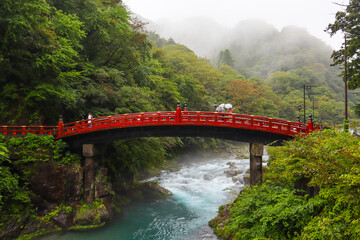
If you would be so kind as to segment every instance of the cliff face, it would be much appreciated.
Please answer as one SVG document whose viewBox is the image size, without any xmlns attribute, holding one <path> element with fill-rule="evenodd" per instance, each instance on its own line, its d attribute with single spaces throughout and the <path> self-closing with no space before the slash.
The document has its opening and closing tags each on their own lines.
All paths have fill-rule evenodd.
<svg viewBox="0 0 360 240">
<path fill-rule="evenodd" d="M 90 204 L 82 204 L 84 191 L 83 184 L 84 169 L 80 165 L 80 163 L 74 163 L 69 165 L 63 164 L 58 164 L 51 161 L 29 164 L 24 168 L 31 173 L 27 183 L 30 194 L 31 207 L 27 210 L 12 217 L 7 219 L 5 223 L 5 227 L 0 233 L 0 239 L 15 239 L 17 238 L 28 239 L 52 232 L 70 229 L 86 229 L 101 226 L 112 217 L 111 203 L 112 195 L 110 194 L 112 191 L 111 184 L 106 182 L 107 174 L 107 169 L 103 168 L 96 169 L 96 178 L 92 180 L 94 181 L 95 201 Z"/>
<path fill-rule="evenodd" d="M 17 239 L 35 239 L 48 233 L 70 230 L 83 230 L 101 227 L 112 218 L 113 212 L 121 212 L 125 205 L 131 202 L 156 199 L 165 197 L 171 194 L 156 183 L 136 183 L 123 176 L 119 179 L 112 179 L 114 183 L 110 182 L 108 169 L 100 166 L 99 156 L 83 152 L 84 159 L 69 151 L 66 143 L 60 140 L 55 141 L 52 136 L 38 136 L 30 134 L 23 137 L 5 138 L 0 136 L 0 146 L 3 151 L 0 160 L 0 239 L 4 240 Z"/>
<path fill-rule="evenodd" d="M 38 213 L 42 215 L 46 214 L 49 207 L 48 205 L 52 203 L 63 202 L 63 201 L 71 203 L 71 202 L 75 202 L 81 199 L 82 191 L 83 170 L 78 163 L 70 165 L 58 165 L 51 162 L 46 162 L 32 167 L 35 167 L 36 174 L 29 179 L 30 183 L 29 187 L 33 192 L 35 196 L 33 197 L 32 202 L 36 203 L 37 207 L 38 207 L 44 210 L 42 211 L 39 209 Z"/>
</svg>

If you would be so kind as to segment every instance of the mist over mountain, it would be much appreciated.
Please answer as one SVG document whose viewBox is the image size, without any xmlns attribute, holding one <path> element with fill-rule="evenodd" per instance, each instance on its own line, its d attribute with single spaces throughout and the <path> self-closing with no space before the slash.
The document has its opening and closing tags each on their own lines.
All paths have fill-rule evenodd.
<svg viewBox="0 0 360 240">
<path fill-rule="evenodd" d="M 219 54 L 228 48 L 234 61 L 233 67 L 240 73 L 248 77 L 256 77 L 264 79 L 268 78 L 271 73 L 278 71 L 286 71 L 306 66 L 311 66 L 319 62 L 329 69 L 331 62 L 330 58 L 332 51 L 331 47 L 321 40 L 309 34 L 306 29 L 293 26 L 287 26 L 280 30 L 277 29 L 272 25 L 262 20 L 256 19 L 251 19 L 242 21 L 232 28 L 228 28 L 219 24 L 213 19 L 206 17 L 194 17 L 179 23 L 172 22 L 166 19 L 155 22 L 144 20 L 149 23 L 146 27 L 148 31 L 152 31 L 167 39 L 171 38 L 176 42 L 185 45 L 195 52 L 198 56 L 208 58 L 215 65 L 217 65 Z"/>
<path fill-rule="evenodd" d="M 220 70 L 222 65 L 228 65 L 238 73 L 248 79 L 259 79 L 269 86 L 279 96 L 286 102 L 292 106 L 297 106 L 303 102 L 299 100 L 303 98 L 302 86 L 316 86 L 316 89 L 307 91 L 309 100 L 317 98 L 324 102 L 324 107 L 330 111 L 335 104 L 340 110 L 344 99 L 343 84 L 339 68 L 331 66 L 332 62 L 331 56 L 332 48 L 323 41 L 309 34 L 306 29 L 295 26 L 287 26 L 279 30 L 272 25 L 262 20 L 256 19 L 243 20 L 232 28 L 226 28 L 210 18 L 196 17 L 187 20 L 181 23 L 176 23 L 163 19 L 155 23 L 147 20 L 143 20 L 148 23 L 147 30 L 155 33 L 164 40 L 153 38 L 160 48 L 167 44 L 165 39 L 170 39 L 189 48 L 198 56 L 209 59 L 214 67 Z M 325 107 L 330 98 L 337 102 Z M 354 100 L 351 95 L 350 101 Z"/>
<path fill-rule="evenodd" d="M 307 45 L 311 44 L 318 45 L 323 45 L 330 49 L 330 46 L 326 45 L 323 41 L 309 34 L 306 29 L 293 26 L 285 27 L 281 30 L 276 29 L 274 26 L 262 20 L 254 19 L 244 20 L 240 22 L 233 28 L 229 28 L 217 23 L 214 19 L 207 17 L 193 17 L 180 22 L 173 22 L 167 19 L 161 19 L 155 22 L 146 19 L 142 19 L 149 24 L 145 27 L 150 31 L 153 31 L 165 38 L 172 38 L 177 42 L 185 45 L 192 49 L 196 54 L 202 57 L 212 58 L 221 49 L 226 48 L 239 43 L 245 47 L 260 43 L 259 41 L 270 37 L 277 34 L 281 34 L 286 41 L 282 44 L 298 44 Z"/>
<path fill-rule="evenodd" d="M 210 18 L 206 17 L 194 17 L 186 20 L 182 22 L 173 22 L 167 19 L 162 19 L 155 22 L 148 21 L 147 29 L 150 31 L 154 31 L 162 37 L 167 39 L 172 38 L 176 42 L 185 45 L 194 51 L 198 56 L 210 58 L 215 54 L 217 54 L 217 50 L 220 44 L 226 40 L 226 36 L 231 32 L 231 30 L 219 24 L 214 20 Z"/>
</svg>

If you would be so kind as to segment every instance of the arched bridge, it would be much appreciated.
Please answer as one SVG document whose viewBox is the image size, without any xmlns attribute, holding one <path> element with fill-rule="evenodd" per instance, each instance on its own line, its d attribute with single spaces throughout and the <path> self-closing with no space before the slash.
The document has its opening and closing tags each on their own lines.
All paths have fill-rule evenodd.
<svg viewBox="0 0 360 240">
<path fill-rule="evenodd" d="M 64 123 L 60 120 L 57 126 L 0 126 L 0 132 L 4 135 L 24 135 L 28 133 L 41 134 L 50 134 L 54 135 L 56 139 L 63 139 L 75 148 L 83 144 L 110 142 L 119 139 L 123 139 L 137 137 L 168 136 L 211 137 L 246 142 L 268 144 L 277 140 L 284 140 L 289 139 L 298 134 L 307 134 L 313 130 L 312 122 L 305 124 L 283 120 L 250 115 L 212 112 L 186 111 L 182 111 L 178 108 L 176 111 L 154 112 L 134 113 L 108 116 L 88 119 L 70 123 Z"/>
<path fill-rule="evenodd" d="M 83 120 L 65 124 L 60 119 L 57 126 L 0 126 L 0 134 L 11 136 L 25 135 L 28 133 L 43 135 L 54 135 L 56 139 L 63 139 L 73 148 L 77 148 L 82 147 L 82 154 L 85 159 L 84 173 L 85 199 L 90 199 L 87 203 L 91 203 L 94 196 L 94 192 L 92 188 L 95 182 L 85 179 L 94 179 L 93 175 L 95 167 L 94 160 L 94 144 L 109 142 L 119 139 L 123 139 L 136 137 L 169 136 L 212 137 L 246 142 L 250 142 L 250 186 L 262 182 L 262 166 L 263 144 L 268 144 L 278 140 L 287 140 L 298 134 L 305 135 L 317 128 L 313 126 L 313 122 L 309 121 L 307 125 L 303 123 L 250 115 L 212 112 L 186 111 L 182 111 L 178 102 L 177 111 L 133 113 L 109 116 Z"/>
</svg>

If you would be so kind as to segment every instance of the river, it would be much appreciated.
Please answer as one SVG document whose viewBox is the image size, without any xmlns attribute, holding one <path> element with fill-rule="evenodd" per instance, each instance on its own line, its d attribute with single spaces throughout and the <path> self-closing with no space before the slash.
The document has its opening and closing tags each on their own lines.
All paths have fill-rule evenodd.
<svg viewBox="0 0 360 240">
<path fill-rule="evenodd" d="M 212 159 L 206 161 L 202 160 L 182 163 L 181 171 L 175 172 L 163 172 L 161 176 L 148 180 L 156 180 L 164 187 L 172 192 L 174 195 L 166 199 L 144 203 L 128 208 L 123 215 L 115 217 L 111 223 L 105 227 L 99 230 L 83 232 L 75 232 L 51 236 L 44 239 L 49 240 L 142 240 L 213 240 L 217 239 L 212 230 L 208 225 L 208 221 L 215 217 L 220 206 L 232 200 L 243 186 L 243 177 L 246 171 L 249 167 L 249 159 L 241 159 L 230 158 L 226 159 Z M 230 169 L 230 165 L 243 172 L 235 177 L 239 179 L 235 183 L 231 177 L 226 177 L 225 171 Z"/>
</svg>

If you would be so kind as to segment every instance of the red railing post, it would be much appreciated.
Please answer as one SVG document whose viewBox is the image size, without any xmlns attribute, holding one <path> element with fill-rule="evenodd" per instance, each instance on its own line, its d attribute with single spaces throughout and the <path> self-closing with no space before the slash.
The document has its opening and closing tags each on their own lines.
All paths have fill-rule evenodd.
<svg viewBox="0 0 360 240">
<path fill-rule="evenodd" d="M 80 122 L 80 130 L 78 131 L 83 132 L 85 128 L 86 128 L 84 119 L 83 118 Z"/>
<path fill-rule="evenodd" d="M 64 123 L 63 125 L 63 119 L 61 114 L 59 117 L 58 125 L 57 138 L 60 138 L 62 135 L 63 127 Z"/>
<path fill-rule="evenodd" d="M 75 126 L 75 132 L 78 134 L 80 131 L 80 125 L 79 121 L 76 121 Z"/>
<path fill-rule="evenodd" d="M 310 112 L 307 125 L 307 130 L 309 133 L 313 132 L 314 128 L 314 125 L 312 119 L 312 115 Z"/>
<path fill-rule="evenodd" d="M 107 127 L 110 128 L 111 124 L 111 116 L 107 116 L 107 122 L 108 120 Z"/>
<path fill-rule="evenodd" d="M 178 100 L 177 105 L 175 116 L 175 120 L 176 122 L 180 122 L 181 118 L 181 113 L 180 100 L 179 102 Z"/>
<path fill-rule="evenodd" d="M 307 124 L 307 130 L 309 133 L 313 132 L 314 128 L 313 127 L 313 122 L 311 121 L 310 120 Z"/>
<path fill-rule="evenodd" d="M 288 130 L 288 135 L 291 135 L 291 122 L 289 121 L 287 122 Z"/>
<path fill-rule="evenodd" d="M 157 125 L 160 125 L 160 112 L 157 112 Z"/>
</svg>

